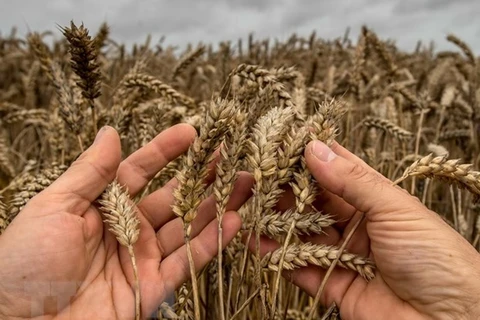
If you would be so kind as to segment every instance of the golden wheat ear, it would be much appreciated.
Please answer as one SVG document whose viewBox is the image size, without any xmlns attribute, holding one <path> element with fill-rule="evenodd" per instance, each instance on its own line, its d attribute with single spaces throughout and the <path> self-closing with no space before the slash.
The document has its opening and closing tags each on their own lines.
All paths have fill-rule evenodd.
<svg viewBox="0 0 480 320">
<path fill-rule="evenodd" d="M 135 308 L 135 319 L 140 319 L 141 315 L 141 300 L 140 291 L 138 270 L 133 246 L 139 238 L 140 230 L 140 222 L 137 216 L 136 206 L 130 198 L 128 191 L 115 180 L 107 186 L 107 189 L 102 193 L 101 197 L 98 201 L 101 205 L 100 209 L 104 216 L 106 225 L 108 223 L 109 230 L 116 238 L 120 245 L 127 248 L 130 256 L 134 274 Z"/>
</svg>

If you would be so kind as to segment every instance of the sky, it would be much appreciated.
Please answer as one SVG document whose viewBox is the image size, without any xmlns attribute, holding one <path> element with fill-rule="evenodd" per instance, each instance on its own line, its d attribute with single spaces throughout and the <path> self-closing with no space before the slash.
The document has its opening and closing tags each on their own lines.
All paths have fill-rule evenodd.
<svg viewBox="0 0 480 320">
<path fill-rule="evenodd" d="M 68 25 L 72 19 L 78 24 L 82 22 L 94 34 L 101 23 L 105 20 L 111 27 L 112 37 L 115 41 L 129 44 L 143 42 L 149 33 L 152 37 L 152 43 L 158 42 L 163 35 L 167 38 L 164 43 L 183 47 L 188 43 L 215 43 L 226 40 L 236 41 L 239 37 L 246 38 L 251 31 L 256 39 L 268 37 L 284 40 L 294 32 L 300 35 L 309 35 L 314 29 L 319 37 L 330 39 L 342 36 L 347 28 L 351 28 L 351 36 L 355 41 L 362 25 L 366 25 L 378 33 L 380 37 L 394 39 L 403 50 L 413 50 L 419 39 L 427 44 L 434 40 L 436 49 L 442 50 L 455 48 L 445 40 L 447 34 L 454 33 L 467 42 L 476 53 L 480 52 L 480 20 L 475 18 L 480 12 L 480 0 L 274 0 L 13 0 L 0 0 L 0 31 L 2 35 L 9 34 L 12 27 L 16 26 L 20 35 L 24 35 L 28 30 L 39 31 L 52 30 L 59 37 L 57 25 Z"/>
</svg>

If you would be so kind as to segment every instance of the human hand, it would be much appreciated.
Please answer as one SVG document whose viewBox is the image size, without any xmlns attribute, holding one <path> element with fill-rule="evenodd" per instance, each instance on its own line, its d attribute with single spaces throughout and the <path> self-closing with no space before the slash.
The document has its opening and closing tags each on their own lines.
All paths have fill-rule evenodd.
<svg viewBox="0 0 480 320">
<path fill-rule="evenodd" d="M 126 186 L 133 197 L 169 162 L 187 150 L 195 135 L 195 130 L 189 125 L 177 125 L 161 133 L 151 142 L 121 162 L 120 140 L 115 130 L 108 127 L 102 129 L 93 144 L 59 179 L 29 202 L 0 237 L 0 318 L 9 319 L 38 317 L 42 319 L 134 319 L 133 273 L 127 249 L 119 245 L 114 236 L 102 222 L 102 218 L 94 202 L 116 176 L 119 183 Z M 174 178 L 162 188 L 145 197 L 137 206 L 140 223 L 140 236 L 134 247 L 138 267 L 142 300 L 142 313 L 144 317 L 151 315 L 158 305 L 190 276 L 181 220 L 173 214 L 171 207 L 173 200 L 172 192 L 177 183 Z M 192 225 L 192 251 L 197 271 L 204 267 L 217 253 L 217 222 L 215 218 L 215 200 L 211 196 L 201 204 L 197 218 Z M 223 220 L 223 244 L 227 245 L 241 227 L 240 217 L 235 212 L 250 196 L 251 178 L 246 174 L 240 175 Z"/>
<path fill-rule="evenodd" d="M 319 244 L 340 245 L 355 223 L 353 218 L 358 211 L 365 213 L 366 217 L 346 247 L 349 252 L 371 257 L 377 265 L 377 277 L 368 283 L 354 272 L 342 269 L 335 269 L 328 280 L 320 301 L 327 307 L 334 302 L 339 307 L 342 319 L 480 319 L 480 256 L 468 242 L 450 227 L 435 213 L 426 208 L 422 203 L 384 177 L 336 142 L 330 150 L 324 143 L 314 142 L 308 145 L 305 154 L 307 165 L 320 186 L 325 189 L 315 203 L 319 209 L 332 214 L 340 222 L 326 230 L 326 234 L 307 237 L 303 240 Z M 311 295 L 315 295 L 327 271 L 314 266 L 283 273 L 287 278 Z M 278 248 L 280 244 L 268 238 L 262 238 L 261 249 L 263 255 Z M 249 247 L 255 247 L 252 239 Z"/>
</svg>

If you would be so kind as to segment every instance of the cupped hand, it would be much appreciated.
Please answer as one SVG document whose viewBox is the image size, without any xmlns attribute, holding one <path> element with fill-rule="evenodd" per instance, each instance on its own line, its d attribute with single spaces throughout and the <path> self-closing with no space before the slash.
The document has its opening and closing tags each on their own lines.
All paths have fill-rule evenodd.
<svg viewBox="0 0 480 320">
<path fill-rule="evenodd" d="M 337 143 L 331 149 L 321 142 L 312 142 L 307 146 L 305 154 L 308 166 L 319 185 L 324 190 L 315 203 L 319 209 L 332 214 L 340 222 L 326 230 L 326 234 L 303 239 L 317 244 L 340 245 L 359 217 L 358 212 L 364 212 L 365 218 L 346 247 L 348 251 L 364 256 L 370 256 L 378 266 L 375 280 L 368 282 L 352 271 L 335 269 L 328 281 L 320 301 L 327 306 L 335 302 L 339 308 L 342 319 L 480 319 L 480 255 L 467 241 L 451 228 L 435 213 L 426 208 L 422 203 L 399 187 L 392 186 L 391 182 Z M 284 275 L 311 295 L 315 296 L 326 272 L 314 266 L 309 266 Z M 263 254 L 278 248 L 279 244 L 269 238 L 262 238 L 261 249 Z M 253 240 L 249 246 L 255 247 Z"/>
<path fill-rule="evenodd" d="M 121 184 L 126 186 L 133 197 L 168 163 L 186 151 L 195 136 L 195 130 L 189 125 L 177 125 L 158 135 L 155 139 L 122 162 L 119 136 L 113 128 L 105 127 L 99 133 L 94 143 L 60 178 L 29 202 L 0 237 L 0 318 L 16 319 L 25 318 L 52 319 L 134 319 L 133 273 L 127 250 L 119 245 L 102 221 L 102 217 L 94 202 L 116 176 Z M 172 212 L 173 197 L 172 192 L 177 183 L 174 178 L 162 188 L 145 197 L 137 206 L 140 223 L 140 236 L 134 247 L 139 272 L 143 318 L 151 315 L 159 304 L 165 299 L 190 276 L 184 240 L 182 223 Z M 217 253 L 217 225 L 214 200 L 211 196 L 201 204 L 197 218 L 193 223 L 192 251 L 197 271 L 205 266 Z M 223 243 L 227 245 L 241 227 L 241 220 L 235 211 L 250 197 L 251 178 L 247 175 L 240 175 L 223 220 Z"/>
</svg>

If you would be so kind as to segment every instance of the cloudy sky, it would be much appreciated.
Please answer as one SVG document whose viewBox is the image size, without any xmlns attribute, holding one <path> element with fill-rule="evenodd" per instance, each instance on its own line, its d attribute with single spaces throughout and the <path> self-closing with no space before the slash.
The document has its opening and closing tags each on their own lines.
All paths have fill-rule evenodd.
<svg viewBox="0 0 480 320">
<path fill-rule="evenodd" d="M 330 38 L 342 36 L 347 27 L 351 27 L 352 38 L 357 36 L 361 26 L 365 24 L 376 31 L 382 37 L 395 39 L 400 47 L 412 51 L 418 39 L 427 42 L 434 40 L 438 49 L 453 48 L 444 38 L 449 33 L 455 33 L 470 44 L 476 52 L 480 52 L 480 20 L 475 19 L 480 12 L 480 0 L 276 0 L 0 0 L 0 30 L 2 34 L 8 34 L 12 26 L 17 26 L 20 33 L 24 34 L 29 29 L 37 31 L 56 30 L 56 25 L 67 25 L 72 18 L 75 22 L 83 22 L 94 33 L 102 21 L 107 21 L 111 27 L 113 38 L 118 41 L 130 43 L 143 41 L 148 34 L 152 35 L 152 41 L 158 41 L 162 35 L 166 35 L 166 43 L 182 46 L 189 42 L 217 42 L 221 40 L 235 40 L 240 37 L 246 37 L 250 31 L 257 37 L 273 37 L 284 39 L 295 32 L 306 36 L 315 29 L 319 37 Z"/>
</svg>

